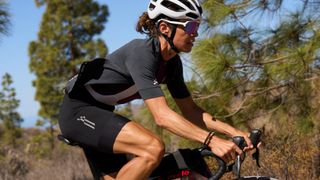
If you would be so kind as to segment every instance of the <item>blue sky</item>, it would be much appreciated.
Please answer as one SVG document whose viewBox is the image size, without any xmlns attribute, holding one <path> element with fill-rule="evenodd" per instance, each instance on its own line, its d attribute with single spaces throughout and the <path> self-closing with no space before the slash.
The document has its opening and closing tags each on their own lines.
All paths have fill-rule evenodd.
<svg viewBox="0 0 320 180">
<path fill-rule="evenodd" d="M 7 71 L 12 77 L 14 82 L 13 86 L 16 90 L 17 94 L 17 98 L 21 101 L 18 111 L 24 119 L 23 127 L 32 127 L 37 119 L 39 107 L 38 103 L 34 100 L 35 90 L 32 86 L 32 81 L 35 77 L 29 70 L 28 46 L 30 42 L 37 39 L 37 34 L 39 30 L 42 14 L 44 12 L 44 8 L 37 8 L 35 5 L 34 0 L 9 0 L 9 10 L 11 14 L 11 21 L 12 25 L 10 31 L 10 35 L 8 36 L 1 37 L 0 42 L 0 74 L 1 78 Z M 106 24 L 104 32 L 101 34 L 101 38 L 104 39 L 109 49 L 110 53 L 132 39 L 137 38 L 142 38 L 144 37 L 135 31 L 135 25 L 140 15 L 146 10 L 149 0 L 140 0 L 136 2 L 124 0 L 98 0 L 99 3 L 108 5 L 110 15 Z"/>
</svg>

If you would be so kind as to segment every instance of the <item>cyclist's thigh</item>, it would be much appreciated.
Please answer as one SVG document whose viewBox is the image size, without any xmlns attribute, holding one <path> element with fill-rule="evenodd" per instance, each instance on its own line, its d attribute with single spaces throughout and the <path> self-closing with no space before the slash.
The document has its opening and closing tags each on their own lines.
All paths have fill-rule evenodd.
<svg viewBox="0 0 320 180">
<path fill-rule="evenodd" d="M 79 100 L 66 97 L 63 103 L 62 108 L 63 110 L 60 116 L 59 124 L 62 134 L 66 137 L 81 144 L 81 145 L 94 148 L 100 151 L 108 153 L 113 153 L 113 146 L 116 138 L 118 134 L 121 130 L 124 125 L 130 121 L 126 118 L 116 114 L 113 112 Z"/>
<path fill-rule="evenodd" d="M 126 124 L 123 127 L 118 135 L 114 144 L 113 151 L 116 153 L 128 153 L 140 156 L 146 152 L 148 146 L 153 145 L 164 147 L 163 143 L 159 137 L 150 131 L 139 124 L 133 121 L 131 121 Z"/>
</svg>

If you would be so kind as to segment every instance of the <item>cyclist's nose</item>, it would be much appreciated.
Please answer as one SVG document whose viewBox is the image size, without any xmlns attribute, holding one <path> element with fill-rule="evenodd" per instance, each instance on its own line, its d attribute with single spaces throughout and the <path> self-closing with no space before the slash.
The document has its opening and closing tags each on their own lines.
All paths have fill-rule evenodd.
<svg viewBox="0 0 320 180">
<path fill-rule="evenodd" d="M 194 33 L 190 34 L 191 37 L 197 37 L 198 35 L 198 31 L 197 31 Z"/>
</svg>

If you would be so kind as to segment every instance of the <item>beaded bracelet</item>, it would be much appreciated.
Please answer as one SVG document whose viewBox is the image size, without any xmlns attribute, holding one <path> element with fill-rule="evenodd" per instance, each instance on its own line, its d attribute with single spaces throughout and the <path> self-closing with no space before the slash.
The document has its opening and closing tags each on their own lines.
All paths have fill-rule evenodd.
<svg viewBox="0 0 320 180">
<path fill-rule="evenodd" d="M 210 131 L 203 144 L 203 145 L 208 146 L 211 141 L 212 137 L 216 134 L 214 133 L 216 132 Z"/>
</svg>

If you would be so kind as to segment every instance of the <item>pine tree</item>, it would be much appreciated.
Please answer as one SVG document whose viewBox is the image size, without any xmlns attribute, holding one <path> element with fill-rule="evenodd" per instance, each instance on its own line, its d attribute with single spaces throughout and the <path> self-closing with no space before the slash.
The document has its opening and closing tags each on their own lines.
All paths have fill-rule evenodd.
<svg viewBox="0 0 320 180">
<path fill-rule="evenodd" d="M 104 57 L 107 53 L 107 48 L 103 40 L 95 37 L 104 30 L 104 24 L 107 22 L 108 10 L 106 5 L 100 5 L 96 2 L 92 0 L 36 0 L 37 6 L 47 6 L 43 15 L 39 33 L 38 34 L 38 40 L 31 42 L 29 48 L 30 63 L 29 65 L 31 72 L 35 74 L 37 78 L 32 82 L 36 89 L 35 99 L 40 103 L 39 114 L 43 119 L 37 124 L 48 127 L 49 139 L 53 148 L 54 134 L 54 130 L 58 120 L 59 108 L 61 104 L 63 95 L 63 88 L 68 79 L 77 73 L 80 63 L 90 60 L 95 57 Z"/>
<path fill-rule="evenodd" d="M 240 124 L 244 118 L 251 119 L 258 115 L 257 109 L 262 109 L 268 112 L 290 111 L 297 121 L 303 117 L 303 128 L 312 128 L 314 123 L 306 117 L 314 110 L 309 103 L 312 99 L 311 92 L 312 79 L 317 77 L 319 64 L 319 40 L 320 36 L 319 21 L 319 12 L 313 10 L 314 5 L 320 5 L 319 1 L 312 1 L 312 8 L 310 5 L 311 1 L 295 1 L 301 9 L 296 11 L 290 12 L 285 11 L 289 3 L 281 0 L 265 1 L 252 0 L 248 1 L 230 1 L 206 0 L 203 5 L 206 10 L 205 24 L 206 34 L 194 49 L 193 54 L 195 65 L 204 78 L 207 88 L 207 92 L 203 92 L 200 98 L 210 97 L 215 99 L 213 102 L 217 108 L 214 113 L 226 119 L 232 119 L 232 123 Z M 277 20 L 275 13 L 280 14 Z"/>
<path fill-rule="evenodd" d="M 315 142 L 319 142 L 319 131 L 320 127 L 319 118 L 319 80 L 320 21 L 319 0 L 296 1 L 292 0 L 254 0 L 238 1 L 204 0 L 203 5 L 205 10 L 204 25 L 204 34 L 192 53 L 195 66 L 201 76 L 205 82 L 205 86 L 198 87 L 199 94 L 194 94 L 199 102 L 211 108 L 212 113 L 218 117 L 227 121 L 238 127 L 242 126 L 249 127 L 254 119 L 263 115 L 268 117 L 265 126 L 271 124 L 272 132 L 283 133 L 284 137 L 292 130 L 290 125 L 294 125 L 296 131 L 302 134 L 313 136 Z M 314 167 L 319 167 L 319 151 L 316 151 L 315 158 Z M 314 172 L 314 177 L 320 177 L 319 170 Z M 255 121 L 260 124 L 264 123 Z"/>
<path fill-rule="evenodd" d="M 10 24 L 10 19 L 9 21 L 10 15 L 8 11 L 8 7 L 7 3 L 3 0 L 0 0 L 0 34 L 7 35 L 8 33 L 9 26 Z"/>
<path fill-rule="evenodd" d="M 21 135 L 21 131 L 20 126 L 23 121 L 23 120 L 20 115 L 17 111 L 17 109 L 19 106 L 20 102 L 16 97 L 16 93 L 14 88 L 12 87 L 13 81 L 10 75 L 11 74 L 6 73 L 3 77 L 2 80 L 2 84 L 1 82 L 2 88 L 0 94 L 0 119 L 3 126 L 3 141 L 14 146 L 16 145 L 16 139 L 20 137 Z"/>
</svg>

